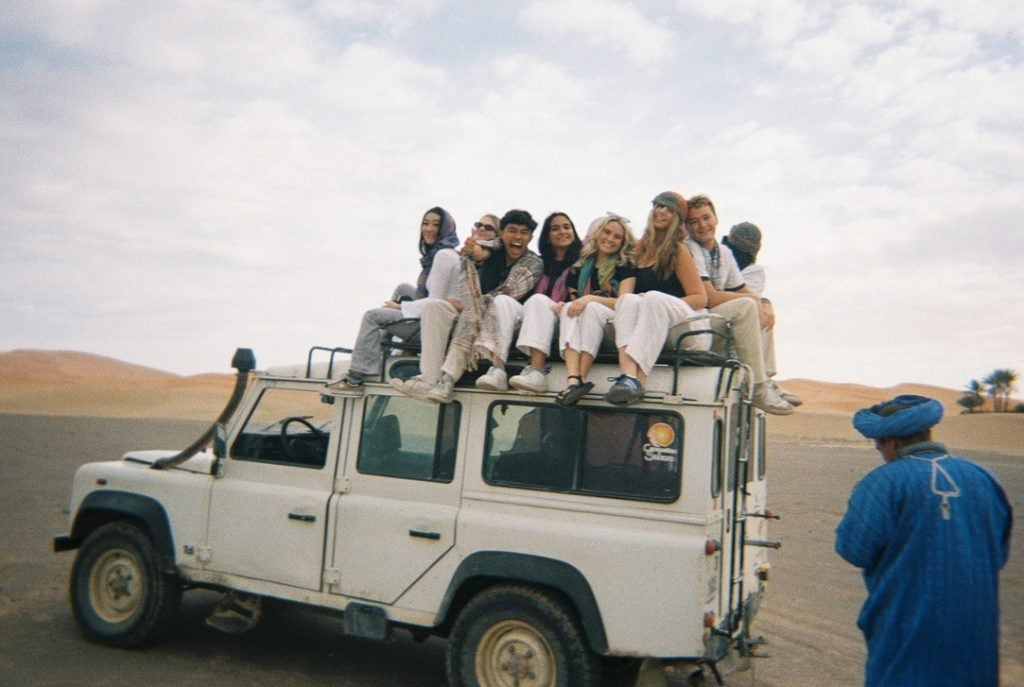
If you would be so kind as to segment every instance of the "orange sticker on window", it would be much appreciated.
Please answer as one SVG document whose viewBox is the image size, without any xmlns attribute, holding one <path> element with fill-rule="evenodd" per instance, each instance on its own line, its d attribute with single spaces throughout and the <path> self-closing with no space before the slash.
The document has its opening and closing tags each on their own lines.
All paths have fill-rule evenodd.
<svg viewBox="0 0 1024 687">
<path fill-rule="evenodd" d="M 673 429 L 669 424 L 662 422 L 657 422 L 649 427 L 647 434 L 648 440 L 654 445 L 660 447 L 666 447 L 671 445 L 674 441 L 675 437 L 675 433 Z"/>
</svg>

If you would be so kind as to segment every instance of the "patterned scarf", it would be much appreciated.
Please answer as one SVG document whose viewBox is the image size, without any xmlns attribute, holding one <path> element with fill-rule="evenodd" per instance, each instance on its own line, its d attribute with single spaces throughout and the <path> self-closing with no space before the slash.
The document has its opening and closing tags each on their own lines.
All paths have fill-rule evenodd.
<svg viewBox="0 0 1024 687">
<path fill-rule="evenodd" d="M 467 363 L 467 369 L 476 369 L 478 361 L 482 358 L 494 360 L 499 348 L 499 337 L 495 306 L 491 295 L 481 293 L 479 277 L 476 265 L 468 255 L 461 259 L 457 290 L 457 296 L 463 307 L 453 329 L 449 346 L 464 351 Z"/>
<path fill-rule="evenodd" d="M 618 280 L 614 278 L 617 266 L 613 256 L 609 256 L 597 270 L 597 275 L 599 288 L 598 295 L 615 296 L 618 291 Z M 596 262 L 596 254 L 587 257 L 579 269 L 576 292 L 579 295 L 587 295 L 592 292 L 591 281 Z"/>
</svg>

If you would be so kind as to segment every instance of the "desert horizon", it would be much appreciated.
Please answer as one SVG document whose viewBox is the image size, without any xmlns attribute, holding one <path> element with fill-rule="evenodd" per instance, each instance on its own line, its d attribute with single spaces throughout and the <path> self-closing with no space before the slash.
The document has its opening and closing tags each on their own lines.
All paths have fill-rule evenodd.
<svg viewBox="0 0 1024 687">
<path fill-rule="evenodd" d="M 230 393 L 236 375 L 214 372 L 185 376 L 87 352 L 63 350 L 17 349 L 0 353 L 0 413 L 31 415 L 128 418 L 160 418 L 211 421 L 219 414 Z M 853 383 L 838 383 L 796 378 L 779 380 L 786 388 L 803 397 L 805 403 L 791 416 L 769 418 L 768 430 L 773 436 L 822 442 L 865 442 L 852 428 L 849 420 L 854 411 L 898 394 L 912 393 L 932 396 L 944 404 L 946 416 L 936 431 L 936 439 L 949 444 L 951 449 L 973 449 L 1016 455 L 1024 443 L 1024 413 L 963 412 L 956 402 L 964 391 L 911 382 L 883 388 Z"/>
</svg>

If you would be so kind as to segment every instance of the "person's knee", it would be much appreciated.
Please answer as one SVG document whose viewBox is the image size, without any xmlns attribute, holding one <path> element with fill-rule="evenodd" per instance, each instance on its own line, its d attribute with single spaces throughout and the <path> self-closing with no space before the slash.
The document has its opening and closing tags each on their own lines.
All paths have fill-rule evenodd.
<svg viewBox="0 0 1024 687">
<path fill-rule="evenodd" d="M 637 305 L 643 300 L 639 294 L 630 293 L 618 297 L 615 308 L 617 311 L 634 307 Z"/>
</svg>

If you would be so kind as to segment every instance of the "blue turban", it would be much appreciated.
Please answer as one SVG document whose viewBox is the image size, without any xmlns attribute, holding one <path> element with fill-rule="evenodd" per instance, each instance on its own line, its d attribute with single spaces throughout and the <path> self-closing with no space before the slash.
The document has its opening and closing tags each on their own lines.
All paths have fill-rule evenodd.
<svg viewBox="0 0 1024 687">
<path fill-rule="evenodd" d="M 876 439 L 894 437 L 899 438 L 909 436 L 925 431 L 939 422 L 943 414 L 943 405 L 938 401 L 928 397 L 916 395 L 899 395 L 892 399 L 858 411 L 853 415 L 853 427 L 866 437 Z M 887 416 L 880 415 L 880 411 L 893 406 L 901 406 L 902 408 Z"/>
</svg>

